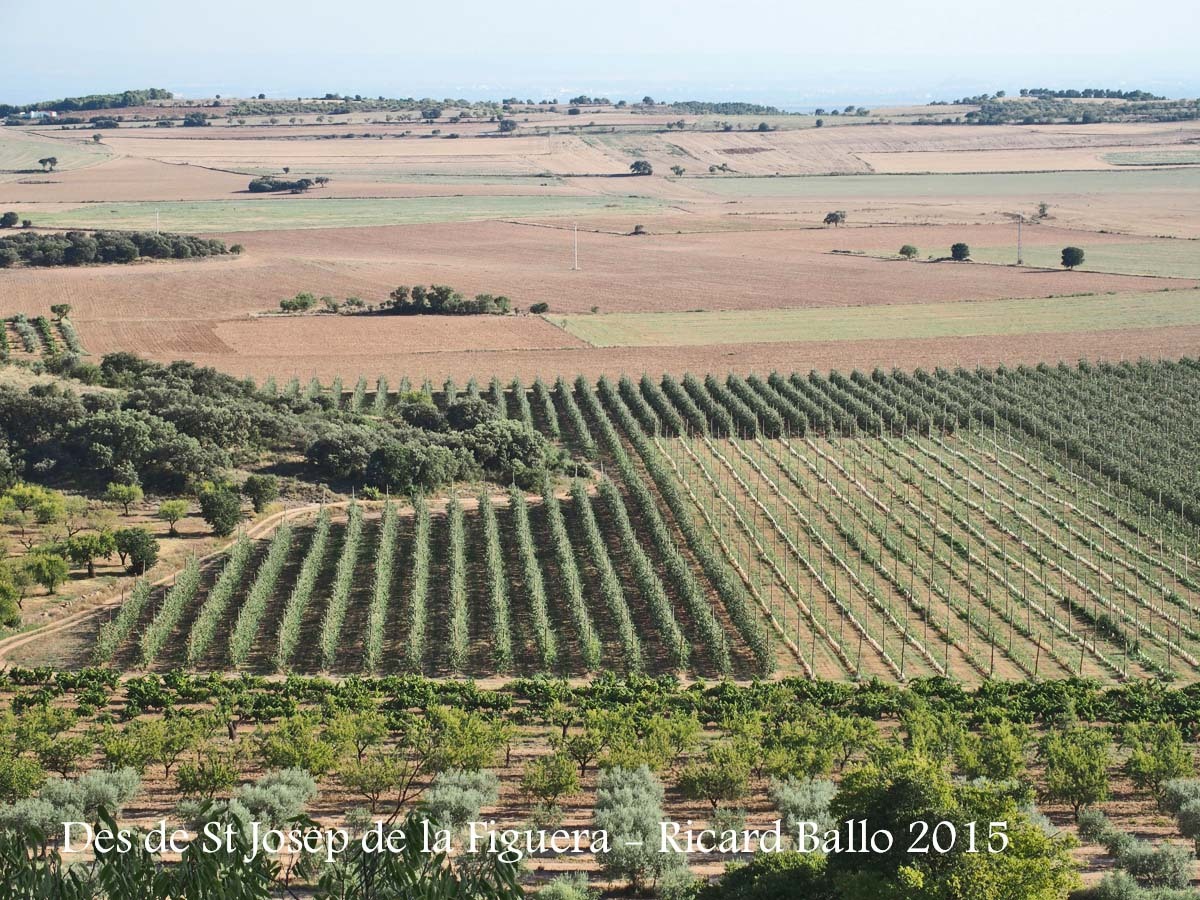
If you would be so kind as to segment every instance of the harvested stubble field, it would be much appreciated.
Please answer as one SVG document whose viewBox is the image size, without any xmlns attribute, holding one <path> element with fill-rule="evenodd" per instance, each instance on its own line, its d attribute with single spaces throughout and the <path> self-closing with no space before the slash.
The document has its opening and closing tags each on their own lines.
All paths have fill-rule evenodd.
<svg viewBox="0 0 1200 900">
<path fill-rule="evenodd" d="M 805 309 L 696 313 L 641 313 L 556 317 L 550 319 L 571 334 L 596 347 L 631 346 L 685 346 L 714 344 L 896 339 L 1062 333 L 1118 330 L 1122 328 L 1200 326 L 1200 291 L 1163 291 L 1158 293 L 1072 296 L 1044 299 L 1002 300 L 947 304 L 901 304 L 821 310 Z"/>
</svg>

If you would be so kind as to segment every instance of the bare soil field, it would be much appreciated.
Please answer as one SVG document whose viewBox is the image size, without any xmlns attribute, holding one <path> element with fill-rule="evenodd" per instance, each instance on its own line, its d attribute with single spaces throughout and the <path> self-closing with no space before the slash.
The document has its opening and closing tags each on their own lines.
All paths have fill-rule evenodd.
<svg viewBox="0 0 1200 900">
<path fill-rule="evenodd" d="M 810 117 L 778 117 L 781 130 L 760 132 L 744 117 L 722 132 L 713 117 L 685 117 L 715 130 L 660 130 L 677 116 L 586 109 L 579 118 L 542 111 L 520 114 L 516 136 L 496 137 L 494 122 L 384 122 L 374 114 L 322 124 L 302 115 L 296 125 L 258 123 L 191 128 L 129 127 L 110 131 L 94 146 L 78 131 L 10 129 L 0 135 L 0 162 L 59 149 L 61 171 L 0 177 L 0 203 L 41 226 L 149 228 L 207 233 L 247 247 L 243 257 L 58 270 L 4 271 L 2 313 L 45 314 L 53 303 L 70 303 L 86 349 L 93 355 L 124 348 L 162 359 L 196 358 L 240 374 L 356 374 L 360 371 L 450 375 L 698 368 L 729 369 L 731 358 L 792 368 L 797 358 L 824 365 L 956 361 L 956 353 L 983 362 L 1044 352 L 1070 359 L 1098 353 L 1190 353 L 1196 345 L 1188 325 L 1158 332 L 1145 328 L 1131 344 L 1107 339 L 1108 330 L 1022 338 L 926 338 L 887 342 L 749 344 L 732 331 L 725 344 L 691 348 L 695 335 L 667 336 L 656 349 L 596 349 L 534 317 L 506 320 L 252 319 L 299 291 L 379 302 L 398 284 L 447 283 L 466 293 L 505 293 L 519 309 L 546 301 L 554 314 L 788 310 L 1059 297 L 1074 294 L 1136 293 L 1196 286 L 1187 243 L 1155 236 L 1200 237 L 1200 179 L 1193 167 L 1149 169 L 1111 164 L 1111 155 L 1171 152 L 1200 135 L 1200 125 L 920 126 L 847 116 L 818 130 Z M 1040 202 L 1049 204 L 1049 218 L 1023 228 L 1028 261 L 1043 268 L 937 262 L 957 240 L 969 243 L 986 263 L 1016 260 L 1014 212 L 1033 218 Z M 304 196 L 248 194 L 248 179 L 287 168 L 291 177 L 327 174 L 333 182 Z M 1068 244 L 1090 250 L 1088 272 L 1052 269 L 1057 252 Z M 618 177 L 638 158 L 654 164 L 652 177 Z M 846 210 L 848 228 L 820 227 L 831 209 Z M 904 244 L 917 246 L 920 262 L 887 259 Z M 571 270 L 573 229 L 578 224 L 580 272 Z M 938 175 L 870 174 L 885 168 Z M 548 133 L 564 123 L 583 128 L 575 133 Z M 836 177 L 805 177 L 828 172 L 866 173 Z"/>
<path fill-rule="evenodd" d="M 139 336 L 151 347 L 150 324 L 175 320 L 212 322 L 277 309 L 279 300 L 301 291 L 380 302 L 398 284 L 446 283 L 468 293 L 505 293 L 520 309 L 543 300 L 557 313 L 675 311 L 857 306 L 884 303 L 927 303 L 1191 287 L 1194 281 L 951 263 L 915 263 L 828 252 L 832 244 L 857 249 L 874 240 L 889 252 L 911 242 L 928 254 L 948 254 L 950 229 L 865 229 L 641 235 L 580 232 L 580 271 L 571 271 L 571 229 L 494 222 L 222 235 L 228 241 L 247 245 L 243 257 L 143 263 L 132 266 L 42 270 L 22 269 L 4 273 L 6 313 L 46 314 L 53 303 L 70 302 L 86 347 L 94 353 L 135 348 L 119 346 L 120 323 L 139 323 Z M 981 227 L 967 233 L 994 247 L 1006 231 Z M 1045 241 L 1087 244 L 1082 236 L 1057 232 Z M 325 328 L 351 327 L 345 318 L 323 324 Z"/>
<path fill-rule="evenodd" d="M 131 157 L 116 157 L 86 167 L 9 181 L 0 180 L 0 203 L 26 204 L 153 200 L 188 200 L 228 197 L 231 193 L 246 189 L 247 180 L 244 176 L 188 165 L 176 165 Z"/>
<path fill-rule="evenodd" d="M 985 366 L 1092 359 L 1127 360 L 1169 358 L 1200 355 L 1200 325 L 1031 335 L 756 344 L 725 344 L 702 347 L 596 348 L 512 351 L 427 351 L 408 353 L 360 347 L 354 351 L 304 357 L 301 366 L 292 352 L 263 348 L 251 356 L 190 353 L 187 358 L 240 376 L 249 375 L 258 379 L 315 376 L 327 381 L 337 376 L 384 374 L 394 381 L 403 376 L 434 381 L 521 377 L 551 379 L 564 374 L 596 377 L 602 374 L 739 372 L 865 370 L 881 367 Z M 157 357 L 164 362 L 178 355 Z"/>
</svg>

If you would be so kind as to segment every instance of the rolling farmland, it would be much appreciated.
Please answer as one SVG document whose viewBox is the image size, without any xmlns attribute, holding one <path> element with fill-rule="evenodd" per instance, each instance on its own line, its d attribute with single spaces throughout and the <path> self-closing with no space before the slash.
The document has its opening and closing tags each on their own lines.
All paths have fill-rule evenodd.
<svg viewBox="0 0 1200 900">
<path fill-rule="evenodd" d="M 102 626 L 90 660 L 132 668 L 485 676 L 548 672 L 576 675 L 602 670 L 748 678 L 773 674 L 840 679 L 946 676 L 972 684 L 992 678 L 1151 678 L 1189 682 L 1200 677 L 1200 614 L 1195 467 L 1186 464 L 1198 424 L 1191 398 L 1200 383 L 1200 364 L 1184 362 L 981 370 L 599 379 L 465 387 L 571 449 L 573 477 L 530 493 L 464 486 L 448 499 L 355 501 L 304 511 L 258 542 L 240 538 L 224 556 L 187 565 L 168 586 L 136 588 Z M 262 385 L 267 393 L 330 395 L 342 408 L 383 415 L 399 395 L 361 378 L 357 383 Z M 444 407 L 460 388 L 420 387 Z"/>
</svg>

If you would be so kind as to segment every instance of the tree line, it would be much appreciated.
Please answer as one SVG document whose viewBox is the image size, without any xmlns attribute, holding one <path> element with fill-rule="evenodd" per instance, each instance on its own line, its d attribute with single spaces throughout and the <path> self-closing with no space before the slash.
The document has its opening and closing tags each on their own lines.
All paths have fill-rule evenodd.
<svg viewBox="0 0 1200 900">
<path fill-rule="evenodd" d="M 36 267 L 77 266 L 99 263 L 127 264 L 142 258 L 167 259 L 181 259 L 225 254 L 229 252 L 224 242 L 190 235 L 144 231 L 70 231 L 63 233 L 43 233 L 25 232 L 0 238 L 0 268 L 8 268 L 20 264 Z"/>
</svg>

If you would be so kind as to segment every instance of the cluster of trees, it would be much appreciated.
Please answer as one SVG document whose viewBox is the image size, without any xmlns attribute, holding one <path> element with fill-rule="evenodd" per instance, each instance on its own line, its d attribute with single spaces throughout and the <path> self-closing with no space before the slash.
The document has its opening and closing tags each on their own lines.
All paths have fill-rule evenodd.
<svg viewBox="0 0 1200 900">
<path fill-rule="evenodd" d="M 158 558 L 159 542 L 148 529 L 137 526 L 120 528 L 111 508 L 95 506 L 82 496 L 69 495 L 34 484 L 18 482 L 9 486 L 0 496 L 0 520 L 13 530 L 13 537 L 23 550 L 21 555 L 0 559 L 0 624 L 12 627 L 20 623 L 20 611 L 34 586 L 39 586 L 52 596 L 75 568 L 86 570 L 88 577 L 94 577 L 96 562 L 117 555 L 130 572 L 143 572 L 154 565 Z M 142 493 L 137 485 L 109 484 L 104 496 L 110 504 L 123 507 L 127 516 L 129 504 L 140 501 Z"/>
<path fill-rule="evenodd" d="M 21 220 L 16 211 L 7 211 L 0 216 L 0 228 L 11 228 L 16 227 Z M 23 224 L 26 228 L 32 227 L 32 220 L 26 219 Z"/>
<path fill-rule="evenodd" d="M 143 257 L 161 259 L 180 259 L 224 254 L 229 252 L 223 241 L 181 234 L 144 231 L 127 232 L 115 231 L 72 231 L 63 233 L 24 233 L 0 238 L 0 268 L 7 268 L 21 263 L 31 266 L 77 266 L 95 263 L 132 263 Z"/>
<path fill-rule="evenodd" d="M 248 191 L 255 193 L 278 192 L 304 193 L 314 187 L 324 187 L 332 180 L 326 176 L 317 176 L 311 179 L 306 177 L 292 180 L 267 175 L 255 178 L 248 184 Z"/>
<path fill-rule="evenodd" d="M 0 104 L 0 116 L 8 116 L 28 111 L 54 111 L 59 112 L 132 107 L 141 106 L 152 100 L 168 100 L 173 98 L 173 93 L 164 89 L 148 88 L 108 94 L 97 94 L 46 101 L 23 105 Z"/>
<path fill-rule="evenodd" d="M 407 315 L 431 314 L 436 315 L 472 315 L 477 314 L 504 315 L 512 311 L 511 301 L 504 295 L 478 294 L 471 300 L 448 285 L 415 286 L 399 286 L 389 295 L 389 299 L 379 305 L 379 309 L 392 314 Z"/>
<path fill-rule="evenodd" d="M 984 125 L 1023 124 L 1027 125 L 1060 123 L 1073 124 L 1086 124 L 1114 121 L 1178 121 L 1195 118 L 1197 101 L 1152 99 L 1122 100 L 1101 104 L 1083 103 L 1065 96 L 1030 94 L 1018 101 L 1005 100 L 1003 92 L 999 92 L 994 96 L 985 94 L 977 97 L 965 97 L 946 105 L 972 105 L 980 107 L 960 116 L 940 118 L 924 117 L 917 120 L 916 124 L 930 125 L 962 123 Z"/>
<path fill-rule="evenodd" d="M 784 113 L 776 107 L 754 103 L 730 101 L 724 102 L 694 101 L 676 101 L 669 104 L 672 111 L 696 115 L 783 115 Z"/>
<path fill-rule="evenodd" d="M 321 780 L 334 783 L 366 808 L 346 819 L 355 844 L 369 816 L 399 823 L 404 812 L 456 831 L 497 801 L 497 779 L 487 770 L 509 759 L 521 723 L 550 729 L 551 752 L 531 757 L 522 769 L 521 790 L 532 804 L 531 827 L 561 826 L 560 800 L 582 792 L 582 775 L 599 768 L 592 826 L 611 834 L 611 850 L 596 859 L 605 880 L 627 884 L 632 892 L 714 900 L 794 897 L 841 900 L 866 897 L 960 897 L 963 885 L 988 885 L 987 897 L 1060 900 L 1078 886 L 1072 838 L 1054 830 L 1037 810 L 1027 759 L 1035 744 L 1028 729 L 999 715 L 970 730 L 954 703 L 997 704 L 1007 691 L 1058 702 L 1040 748 L 1047 786 L 1064 782 L 1061 771 L 1079 772 L 1083 784 L 1112 734 L 1130 750 L 1126 771 L 1148 790 L 1157 781 L 1163 810 L 1175 814 L 1185 834 L 1200 791 L 1195 780 L 1178 777 L 1178 731 L 1145 722 L 1110 732 L 1075 721 L 1060 701 L 1088 697 L 1088 685 L 988 683 L 973 693 L 941 678 L 918 683 L 915 690 L 872 682 L 857 684 L 805 681 L 682 688 L 670 679 L 602 677 L 585 687 L 544 679 L 519 679 L 503 691 L 483 691 L 471 682 L 437 682 L 415 677 L 353 680 L 233 678 L 176 674 L 128 679 L 98 669 L 57 675 L 14 669 L 3 676 L 14 703 L 0 724 L 6 737 L 0 757 L 0 840 L 22 840 L 48 868 L 56 858 L 32 826 L 120 813 L 146 774 L 161 775 L 184 798 L 178 810 L 189 824 L 228 816 L 235 824 L 256 820 L 275 827 L 301 822 Z M 853 818 L 897 835 L 894 848 L 882 853 L 795 852 L 760 854 L 711 887 L 696 883 L 680 853 L 658 853 L 665 782 L 711 809 L 706 824 L 719 830 L 744 828 L 743 802 L 763 779 L 786 832 L 809 820 L 823 830 Z M 1134 840 L 1115 832 L 1103 817 L 1087 810 L 1080 816 L 1081 835 L 1111 845 L 1120 869 L 1101 898 L 1142 897 L 1141 887 L 1174 887 L 1191 867 L 1187 853 Z M 357 897 L 362 860 L 351 851 L 333 866 L 293 871 L 294 881 L 315 881 L 319 898 L 335 886 Z M 843 709 L 831 715 L 820 698 L 873 705 L 888 695 L 897 701 L 901 728 L 886 740 L 874 721 Z M 908 853 L 914 821 L 949 822 L 956 828 L 952 843 L 945 828 L 928 838 L 944 852 Z M 10 878 L 28 863 L 26 854 L 0 853 L 0 865 Z M 578 881 L 546 887 L 551 897 L 589 896 Z M 99 753 L 105 770 L 69 780 Z M 437 861 L 453 879 L 466 878 L 472 867 Z M 244 763 L 251 758 L 260 778 L 244 783 Z M 505 896 L 476 884 L 474 893 L 435 896 Z M 1128 685 L 1113 689 L 1129 699 L 1147 687 Z M 251 735 L 238 735 L 242 722 L 259 722 Z M 177 872 L 197 864 L 187 854 Z"/>
<path fill-rule="evenodd" d="M 87 490 L 101 492 L 106 484 L 140 485 L 171 494 L 190 492 L 196 495 L 203 516 L 218 534 L 231 532 L 242 517 L 239 490 L 223 481 L 221 474 L 234 464 L 258 464 L 265 455 L 305 454 L 314 477 L 346 480 L 397 493 L 432 490 L 453 481 L 487 476 L 505 484 L 539 487 L 545 474 L 562 468 L 564 455 L 527 422 L 504 419 L 492 401 L 466 395 L 441 410 L 426 392 L 408 392 L 370 411 L 338 408 L 340 399 L 321 393 L 267 393 L 246 382 L 183 361 L 164 366 L 124 353 L 106 355 L 98 366 L 61 352 L 56 363 L 80 379 L 117 390 L 80 396 L 55 384 L 30 387 L 0 386 L 0 477 L 10 482 L 68 477 Z M 253 476 L 241 490 L 260 509 L 277 495 L 279 485 L 269 476 Z"/>
<path fill-rule="evenodd" d="M 459 480 L 471 480 L 486 475 L 502 483 L 537 488 L 546 474 L 564 467 L 564 454 L 527 423 L 503 418 L 492 403 L 481 398 L 464 397 L 454 401 L 442 412 L 424 392 L 410 392 L 393 408 L 393 422 L 371 430 L 360 425 L 327 426 L 306 449 L 306 458 L 321 473 L 332 478 L 363 483 L 391 493 L 425 493 Z"/>
<path fill-rule="evenodd" d="M 1021 97 L 1074 98 L 1093 98 L 1143 101 L 1164 100 L 1167 98 L 1143 90 L 1103 89 L 1093 88 L 1079 89 L 1072 89 L 1022 88 L 1019 93 Z"/>
</svg>

